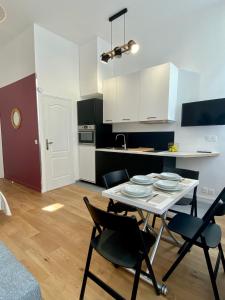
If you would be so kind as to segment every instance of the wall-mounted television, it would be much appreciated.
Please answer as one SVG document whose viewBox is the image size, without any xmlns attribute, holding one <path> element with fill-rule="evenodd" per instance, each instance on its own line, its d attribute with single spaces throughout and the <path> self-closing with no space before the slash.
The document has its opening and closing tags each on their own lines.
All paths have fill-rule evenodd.
<svg viewBox="0 0 225 300">
<path fill-rule="evenodd" d="M 210 100 L 185 103 L 182 106 L 182 115 L 181 126 L 198 126 L 221 125 L 225 125 L 225 98 L 221 98 L 221 99 Z"/>
</svg>

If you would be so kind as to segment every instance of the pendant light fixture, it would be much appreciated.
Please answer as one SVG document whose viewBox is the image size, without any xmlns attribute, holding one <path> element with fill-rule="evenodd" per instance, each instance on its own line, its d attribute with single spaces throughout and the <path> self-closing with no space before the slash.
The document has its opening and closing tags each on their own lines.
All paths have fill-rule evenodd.
<svg viewBox="0 0 225 300">
<path fill-rule="evenodd" d="M 126 28 L 125 15 L 127 12 L 128 11 L 127 8 L 125 8 L 112 16 L 109 18 L 109 22 L 111 22 L 111 50 L 107 52 L 101 54 L 101 61 L 104 63 L 109 63 L 107 62 L 111 59 L 117 58 L 121 58 L 123 53 L 125 53 L 130 54 L 128 53 L 136 54 L 139 50 L 139 45 L 133 40 L 131 40 L 126 43 L 125 44 L 126 38 Z M 123 15 L 124 17 L 124 44 L 120 46 L 116 46 L 113 50 L 112 33 L 112 22 L 116 19 L 122 16 Z"/>
</svg>

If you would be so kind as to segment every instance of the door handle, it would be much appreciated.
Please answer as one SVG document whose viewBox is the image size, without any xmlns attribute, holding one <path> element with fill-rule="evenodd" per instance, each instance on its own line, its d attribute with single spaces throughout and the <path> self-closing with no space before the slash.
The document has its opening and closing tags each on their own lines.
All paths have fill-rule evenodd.
<svg viewBox="0 0 225 300">
<path fill-rule="evenodd" d="M 54 143 L 47 140 L 49 139 L 46 139 L 46 150 L 49 150 L 49 145 L 53 144 Z"/>
</svg>

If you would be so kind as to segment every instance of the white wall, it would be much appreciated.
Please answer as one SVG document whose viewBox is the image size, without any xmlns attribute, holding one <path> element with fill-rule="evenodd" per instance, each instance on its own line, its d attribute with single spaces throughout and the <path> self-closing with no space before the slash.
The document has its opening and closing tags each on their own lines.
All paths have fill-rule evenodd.
<svg viewBox="0 0 225 300">
<path fill-rule="evenodd" d="M 171 23 L 158 25 L 156 32 L 151 36 L 145 36 L 140 42 L 141 49 L 137 56 L 125 56 L 120 60 L 115 61 L 114 65 L 115 75 L 123 74 L 135 71 L 142 68 L 171 61 L 181 68 L 193 70 L 200 74 L 199 93 L 199 97 L 188 96 L 189 91 L 180 90 L 178 95 L 184 95 L 179 98 L 178 115 L 180 116 L 180 107 L 181 102 L 187 102 L 191 100 L 198 100 L 213 99 L 221 97 L 225 97 L 225 38 L 225 4 L 220 5 L 216 5 L 209 10 L 199 12 L 182 20 L 171 20 Z M 178 120 L 178 124 L 158 125 L 136 124 L 120 124 L 114 125 L 114 131 L 164 131 L 175 130 L 175 141 L 179 143 L 181 150 L 216 150 L 220 152 L 220 156 L 213 158 L 191 159 L 177 159 L 177 166 L 201 171 L 200 172 L 200 186 L 199 191 L 201 195 L 201 187 L 206 187 L 214 189 L 217 195 L 225 185 L 225 175 L 223 169 L 225 165 L 225 126 L 190 127 L 181 128 Z M 204 137 L 208 135 L 215 135 L 219 138 L 216 143 L 207 142 Z M 214 198 L 214 196 L 202 194 L 203 197 Z M 184 96 L 187 91 L 187 97 Z"/>
<path fill-rule="evenodd" d="M 102 94 L 102 80 L 113 76 L 113 64 L 104 64 L 100 62 L 100 57 L 103 52 L 107 52 L 110 48 L 110 44 L 104 40 L 99 37 L 96 37 L 84 44 L 80 45 L 79 49 L 80 73 L 80 92 L 83 99 L 94 97 L 100 97 L 100 94 Z"/>
<path fill-rule="evenodd" d="M 0 47 L 0 88 L 7 85 L 19 80 L 34 73 L 35 72 L 34 55 L 34 46 L 33 31 L 33 27 L 31 26 L 14 39 L 9 43 L 2 47 Z M 0 138 L 0 178 L 4 177 L 3 161 L 2 152 L 2 146 L 1 135 Z"/>
<path fill-rule="evenodd" d="M 78 47 L 73 43 L 35 24 L 34 26 L 35 42 L 35 65 L 37 77 L 38 84 L 38 88 L 40 88 L 44 94 L 55 96 L 68 99 L 73 99 L 75 100 L 79 98 L 79 87 L 78 89 L 79 76 L 78 72 L 79 64 Z"/>
<path fill-rule="evenodd" d="M 80 98 L 79 85 L 79 57 L 78 46 L 70 41 L 51 32 L 35 24 L 34 27 L 35 53 L 35 64 L 37 79 L 37 86 L 39 91 L 38 96 L 39 138 L 41 146 L 42 178 L 42 187 L 44 192 L 46 189 L 45 154 L 45 150 L 44 121 L 42 117 L 42 112 L 40 104 L 41 95 L 46 95 L 64 99 L 69 99 L 73 101 L 73 122 L 71 125 L 71 129 L 73 133 L 74 162 L 70 162 L 74 164 L 74 180 L 79 179 L 78 160 L 77 121 L 77 105 L 76 101 Z"/>
<path fill-rule="evenodd" d="M 34 46 L 33 31 L 33 27 L 30 27 L 27 29 L 9 43 L 2 47 L 0 47 L 0 87 L 2 87 L 12 83 L 25 77 L 35 72 L 34 55 Z"/>
</svg>

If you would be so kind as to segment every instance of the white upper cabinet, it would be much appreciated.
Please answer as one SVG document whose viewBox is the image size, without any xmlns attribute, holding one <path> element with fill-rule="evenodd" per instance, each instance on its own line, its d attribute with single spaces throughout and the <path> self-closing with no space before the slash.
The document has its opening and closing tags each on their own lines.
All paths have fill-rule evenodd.
<svg viewBox="0 0 225 300">
<path fill-rule="evenodd" d="M 117 78 L 112 78 L 103 81 L 103 122 L 106 123 L 110 123 L 117 122 L 117 118 L 116 113 L 117 113 L 116 109 L 117 97 Z"/>
<path fill-rule="evenodd" d="M 137 122 L 138 120 L 138 114 L 140 95 L 140 79 L 139 72 L 135 73 L 134 73 L 124 76 L 117 77 L 117 97 L 116 101 L 117 113 L 117 118 L 119 122 Z"/>
<path fill-rule="evenodd" d="M 101 62 L 100 55 L 104 52 L 110 50 L 110 45 L 99 37 L 98 37 L 79 47 L 80 65 L 80 93 L 82 98 L 89 98 L 93 96 L 99 95 L 97 94 L 102 94 L 102 83 L 103 79 L 111 78 L 113 73 L 113 68 L 112 64 L 104 64 Z"/>
<path fill-rule="evenodd" d="M 135 122 L 150 122 L 154 123 L 175 121 L 178 81 L 178 69 L 171 63 L 167 63 L 165 64 L 153 67 L 134 73 L 109 79 L 103 82 L 103 97 L 104 119 L 104 123 Z"/>
<path fill-rule="evenodd" d="M 140 72 L 141 92 L 139 111 L 139 121 L 151 122 L 164 121 L 175 121 L 176 103 L 177 98 L 178 76 L 178 70 L 175 65 L 169 63 L 149 68 L 148 68 Z"/>
</svg>

